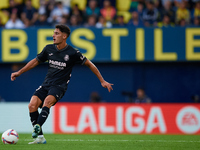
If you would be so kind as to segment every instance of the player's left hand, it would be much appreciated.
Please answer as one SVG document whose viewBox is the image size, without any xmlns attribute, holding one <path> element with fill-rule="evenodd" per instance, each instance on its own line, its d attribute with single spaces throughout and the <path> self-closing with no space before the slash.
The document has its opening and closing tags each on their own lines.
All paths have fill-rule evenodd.
<svg viewBox="0 0 200 150">
<path fill-rule="evenodd" d="M 107 88 L 109 92 L 112 90 L 113 90 L 112 85 L 115 85 L 110 83 L 109 83 L 105 81 L 104 81 L 101 83 L 102 87 Z"/>
</svg>

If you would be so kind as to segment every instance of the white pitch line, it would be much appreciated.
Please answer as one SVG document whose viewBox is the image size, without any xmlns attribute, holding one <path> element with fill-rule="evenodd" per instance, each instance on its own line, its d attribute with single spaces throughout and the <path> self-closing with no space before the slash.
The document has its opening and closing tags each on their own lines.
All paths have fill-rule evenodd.
<svg viewBox="0 0 200 150">
<path fill-rule="evenodd" d="M 165 142 L 180 143 L 200 143 L 200 139 L 199 141 L 193 141 L 179 140 L 177 141 L 173 140 L 175 141 L 169 140 L 104 140 L 94 139 L 90 140 L 78 139 L 58 139 L 52 140 L 54 139 L 49 139 L 46 141 L 56 141 L 60 142 L 58 141 L 63 142 L 63 141 L 66 142 L 64 141 L 69 142 Z M 33 139 L 26 139 L 23 141 L 33 141 Z"/>
</svg>

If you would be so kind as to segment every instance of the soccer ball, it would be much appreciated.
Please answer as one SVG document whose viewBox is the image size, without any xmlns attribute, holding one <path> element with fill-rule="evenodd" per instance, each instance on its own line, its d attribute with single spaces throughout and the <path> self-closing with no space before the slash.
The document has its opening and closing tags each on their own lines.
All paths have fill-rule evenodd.
<svg viewBox="0 0 200 150">
<path fill-rule="evenodd" d="M 18 134 L 15 130 L 11 129 L 9 129 L 5 131 L 2 135 L 2 142 L 5 144 L 16 144 L 18 142 L 19 138 Z"/>
</svg>

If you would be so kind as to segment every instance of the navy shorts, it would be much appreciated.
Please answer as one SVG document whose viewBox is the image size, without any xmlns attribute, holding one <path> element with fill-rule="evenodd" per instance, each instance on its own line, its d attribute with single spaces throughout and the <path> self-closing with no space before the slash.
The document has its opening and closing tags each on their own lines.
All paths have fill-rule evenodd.
<svg viewBox="0 0 200 150">
<path fill-rule="evenodd" d="M 66 89 L 65 91 L 62 87 L 56 86 L 39 86 L 38 90 L 37 88 L 33 95 L 37 96 L 42 102 L 42 106 L 43 105 L 45 98 L 49 95 L 51 95 L 55 97 L 57 101 L 56 102 L 54 105 L 63 97 L 66 91 Z"/>
</svg>

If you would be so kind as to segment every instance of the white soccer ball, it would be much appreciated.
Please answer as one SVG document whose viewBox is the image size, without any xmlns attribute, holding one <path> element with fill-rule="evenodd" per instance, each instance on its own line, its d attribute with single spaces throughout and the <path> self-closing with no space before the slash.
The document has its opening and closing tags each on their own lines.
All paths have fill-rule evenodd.
<svg viewBox="0 0 200 150">
<path fill-rule="evenodd" d="M 15 130 L 11 129 L 9 129 L 5 131 L 2 135 L 2 142 L 5 144 L 16 144 L 18 142 L 19 138 L 18 134 Z"/>
</svg>

